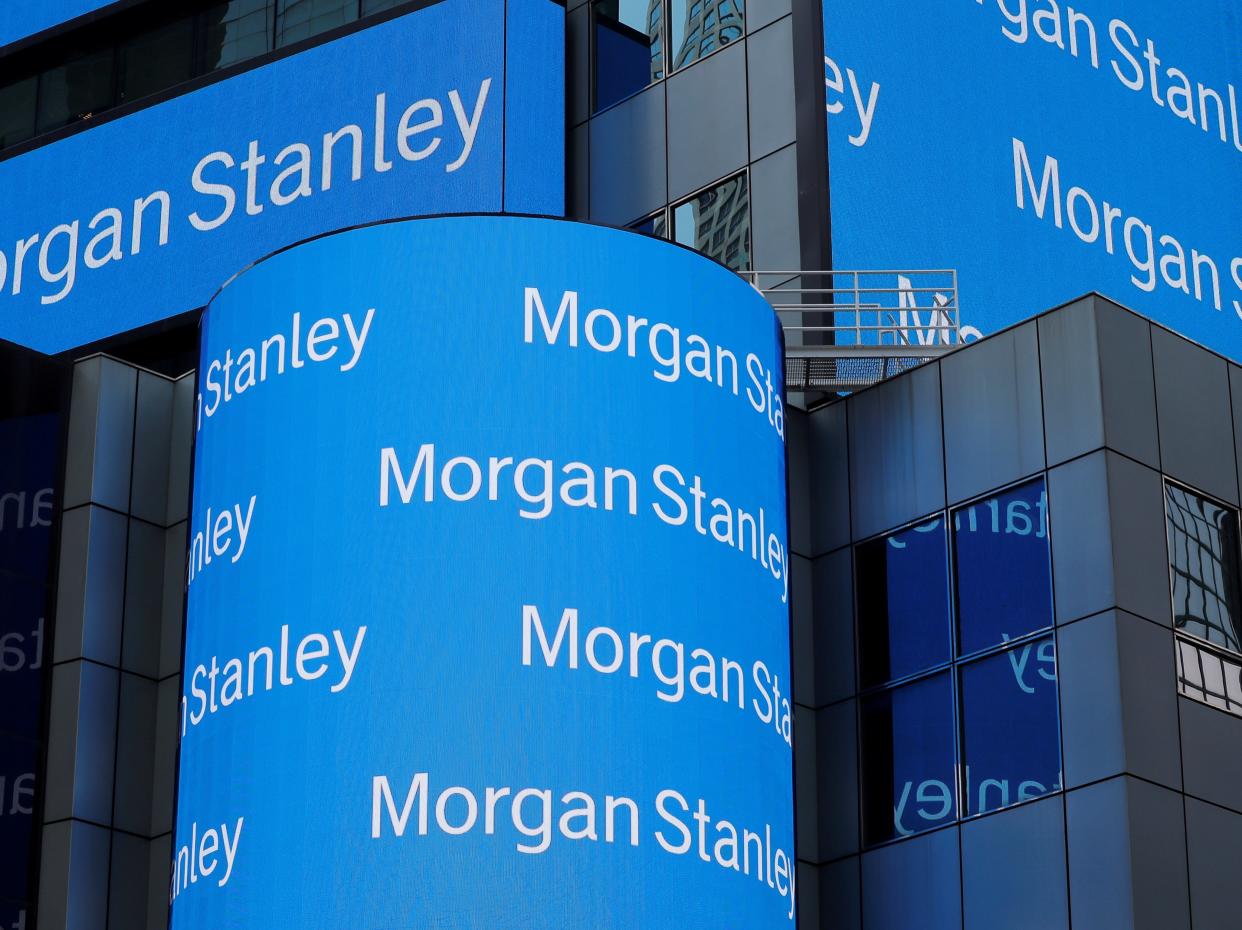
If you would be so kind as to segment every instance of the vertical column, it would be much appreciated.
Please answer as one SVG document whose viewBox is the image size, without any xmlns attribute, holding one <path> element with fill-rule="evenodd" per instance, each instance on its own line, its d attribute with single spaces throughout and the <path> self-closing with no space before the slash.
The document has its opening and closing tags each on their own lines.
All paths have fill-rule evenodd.
<svg viewBox="0 0 1242 930">
<path fill-rule="evenodd" d="M 194 376 L 172 380 L 103 356 L 77 362 L 73 376 L 56 615 L 52 647 L 52 684 L 39 898 L 39 925 L 47 929 L 164 927 L 167 919 L 167 879 L 172 815 L 183 608 L 183 586 Z"/>
</svg>

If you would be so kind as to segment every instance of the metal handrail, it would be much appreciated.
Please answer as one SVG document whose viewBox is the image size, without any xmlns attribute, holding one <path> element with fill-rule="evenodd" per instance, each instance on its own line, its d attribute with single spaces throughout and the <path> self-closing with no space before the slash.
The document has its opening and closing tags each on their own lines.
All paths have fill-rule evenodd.
<svg viewBox="0 0 1242 930">
<path fill-rule="evenodd" d="M 789 390 L 830 394 L 861 389 L 954 349 L 962 343 L 956 269 L 864 269 L 804 270 L 755 270 L 742 274 L 767 300 L 777 314 L 786 335 L 786 384 Z"/>
<path fill-rule="evenodd" d="M 787 334 L 831 336 L 822 348 L 827 356 L 882 347 L 909 346 L 938 353 L 962 343 L 956 269 L 806 269 L 802 270 L 753 270 L 742 275 L 764 295 L 778 315 Z M 806 286 L 817 279 L 826 281 L 825 287 Z M 769 286 L 763 286 L 774 279 L 781 279 Z M 807 314 L 818 318 L 808 322 Z"/>
</svg>

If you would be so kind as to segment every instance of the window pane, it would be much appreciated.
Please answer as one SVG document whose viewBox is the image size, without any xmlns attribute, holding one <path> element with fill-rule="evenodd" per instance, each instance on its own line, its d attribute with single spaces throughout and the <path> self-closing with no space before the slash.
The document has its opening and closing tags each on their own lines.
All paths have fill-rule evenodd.
<svg viewBox="0 0 1242 930">
<path fill-rule="evenodd" d="M 1166 511 L 1172 580 L 1173 609 L 1176 627 L 1233 651 L 1240 651 L 1237 624 L 1240 609 L 1239 582 L 1239 547 L 1237 517 L 1235 512 L 1173 485 L 1166 485 Z"/>
<path fill-rule="evenodd" d="M 40 736 L 41 716 L 44 681 L 45 623 L 47 588 L 41 583 L 8 573 L 5 565 L 0 571 L 0 603 L 5 607 L 0 613 L 0 736 L 10 735 L 36 739 Z M 5 813 L 0 803 L 0 819 Z"/>
<path fill-rule="evenodd" d="M 0 148 L 12 145 L 31 137 L 34 133 L 36 100 L 37 78 L 33 76 L 0 88 Z"/>
<path fill-rule="evenodd" d="M 662 0 L 601 0 L 594 5 L 595 76 L 595 109 L 600 110 L 622 100 L 663 77 Z"/>
<path fill-rule="evenodd" d="M 945 673 L 860 699 L 861 772 L 864 844 L 870 845 L 950 823 L 955 819 L 954 714 L 950 674 Z"/>
<path fill-rule="evenodd" d="M 938 518 L 886 537 L 865 543 L 855 549 L 855 563 L 858 621 L 858 648 L 861 686 L 866 688 L 921 671 L 948 661 L 951 653 L 947 544 L 942 520 Z"/>
<path fill-rule="evenodd" d="M 639 232 L 663 238 L 666 236 L 666 221 L 664 212 L 661 211 L 631 225 L 629 228 Z"/>
<path fill-rule="evenodd" d="M 161 91 L 186 80 L 192 75 L 193 38 L 193 20 L 186 18 L 140 35 L 123 44 L 120 49 L 120 97 L 122 101 L 135 99 Z"/>
<path fill-rule="evenodd" d="M 273 9 L 271 0 L 234 0 L 211 7 L 205 14 L 206 54 L 205 67 L 209 70 L 216 70 L 260 55 L 272 49 Z"/>
<path fill-rule="evenodd" d="M 2 817 L 0 815 L 0 898 L 19 899 L 26 897 L 33 821 L 34 797 L 34 782 L 37 763 L 36 743 L 0 734 L 0 787 L 4 788 Z"/>
<path fill-rule="evenodd" d="M 387 10 L 397 6 L 406 0 L 363 0 L 362 9 L 362 15 L 366 15 Z"/>
<path fill-rule="evenodd" d="M 673 70 L 682 67 L 742 37 L 744 30 L 743 0 L 671 0 L 670 17 L 670 47 L 673 52 Z"/>
<path fill-rule="evenodd" d="M 114 102 L 113 85 L 113 49 L 107 48 L 78 58 L 49 70 L 41 74 L 39 109 L 37 127 L 39 132 L 47 131 L 93 115 L 111 106 Z"/>
<path fill-rule="evenodd" d="M 1177 663 L 1179 692 L 1186 696 L 1242 716 L 1242 662 L 1223 657 L 1192 640 L 1177 637 Z"/>
<path fill-rule="evenodd" d="M 281 47 L 294 43 L 355 20 L 358 12 L 358 0 L 277 0 L 276 46 Z"/>
<path fill-rule="evenodd" d="M 955 567 L 960 653 L 968 654 L 1053 625 L 1046 489 L 1042 478 L 958 510 L 953 515 Z"/>
<path fill-rule="evenodd" d="M 961 667 L 961 684 L 964 778 L 964 807 L 967 815 L 994 810 L 1060 789 L 1061 772 L 1057 696 L 1055 646 L 1051 637 L 1019 646 Z"/>
<path fill-rule="evenodd" d="M 750 270 L 750 227 L 749 202 L 746 175 L 738 175 L 675 207 L 673 213 L 673 239 L 719 261 L 735 271 Z"/>
</svg>

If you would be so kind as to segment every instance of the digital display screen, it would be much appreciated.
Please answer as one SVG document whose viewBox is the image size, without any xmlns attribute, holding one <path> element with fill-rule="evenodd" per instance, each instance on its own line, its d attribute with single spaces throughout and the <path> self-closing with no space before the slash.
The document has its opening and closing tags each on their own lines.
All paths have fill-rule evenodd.
<svg viewBox="0 0 1242 930">
<path fill-rule="evenodd" d="M 350 230 L 287 249 L 245 271 L 221 291 L 205 313 L 199 380 L 178 798 L 171 884 L 174 930 L 227 926 L 596 928 L 793 927 L 795 918 L 783 347 L 778 321 L 760 294 L 727 269 L 685 248 L 635 233 L 548 219 L 474 216 L 414 220 Z"/>
<path fill-rule="evenodd" d="M 8 0 L 0 6 L 0 48 L 109 5 L 113 0 Z"/>
<path fill-rule="evenodd" d="M 0 163 L 5 208 L 0 218 L 0 338 L 52 354 L 203 306 L 226 278 L 275 249 L 330 230 L 399 216 L 457 212 L 563 213 L 564 190 L 564 8 L 548 0 L 446 0 L 109 122 Z"/>
<path fill-rule="evenodd" d="M 1067 6 L 1048 0 L 961 0 L 951 3 L 910 3 L 903 0 L 823 0 L 833 262 L 836 269 L 957 269 L 963 334 L 973 339 L 1095 290 L 1233 358 L 1242 355 L 1242 22 L 1236 5 L 1205 0 L 1087 0 Z M 932 341 L 932 294 L 910 292 L 904 302 L 911 341 Z"/>
</svg>

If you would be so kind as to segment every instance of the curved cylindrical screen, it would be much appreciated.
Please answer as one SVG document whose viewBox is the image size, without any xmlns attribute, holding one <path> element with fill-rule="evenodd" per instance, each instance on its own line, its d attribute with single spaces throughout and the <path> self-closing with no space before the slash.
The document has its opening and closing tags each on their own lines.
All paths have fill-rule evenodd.
<svg viewBox="0 0 1242 930">
<path fill-rule="evenodd" d="M 760 295 L 727 269 L 678 246 L 623 231 L 530 217 L 445 217 L 358 228 L 294 246 L 245 271 L 221 291 L 205 313 L 199 386 L 177 822 L 172 875 L 173 928 L 620 928 L 791 927 L 795 910 L 782 346 L 777 319 Z"/>
</svg>

